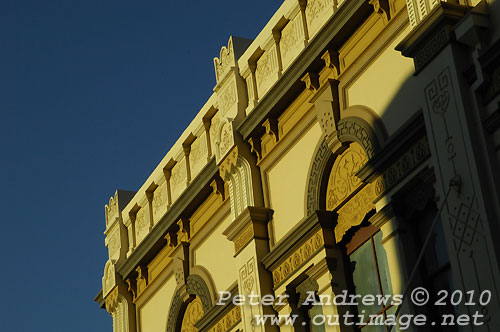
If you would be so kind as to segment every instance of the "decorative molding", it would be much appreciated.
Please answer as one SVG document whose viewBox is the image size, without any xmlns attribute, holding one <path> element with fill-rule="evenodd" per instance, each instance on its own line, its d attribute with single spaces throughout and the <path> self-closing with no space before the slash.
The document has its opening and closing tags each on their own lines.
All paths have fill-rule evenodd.
<svg viewBox="0 0 500 332">
<path fill-rule="evenodd" d="M 331 42 L 332 38 L 336 38 L 347 33 L 344 29 L 348 26 L 347 22 L 357 22 L 361 20 L 365 17 L 363 13 L 367 10 L 366 3 L 362 1 L 345 1 L 335 14 L 323 27 L 308 44 L 301 54 L 287 69 L 282 76 L 259 102 L 248 115 L 239 125 L 237 129 L 246 141 L 257 128 L 257 132 L 262 123 L 279 102 L 283 100 L 291 89 L 303 76 L 314 60 L 321 56 L 321 55 Z M 308 35 L 303 37 L 308 40 Z"/>
<path fill-rule="evenodd" d="M 239 270 L 240 284 L 243 295 L 253 294 L 257 285 L 255 280 L 256 272 L 256 267 L 255 258 L 251 257 Z"/>
<path fill-rule="evenodd" d="M 233 327 L 241 321 L 241 310 L 239 306 L 235 306 L 218 321 L 212 328 L 207 331 L 210 332 L 224 332 L 231 331 Z"/>
<path fill-rule="evenodd" d="M 275 286 L 289 277 L 296 268 L 309 260 L 318 249 L 322 248 L 326 240 L 329 244 L 334 242 L 333 233 L 337 220 L 336 214 L 334 212 L 318 210 L 298 223 L 284 238 L 280 240 L 262 260 L 266 269 L 272 271 Z"/>
<path fill-rule="evenodd" d="M 187 276 L 185 290 L 178 287 L 176 291 L 170 306 L 167 323 L 167 332 L 171 332 L 182 331 L 181 327 L 184 322 L 192 331 L 195 331 L 195 325 L 202 317 L 204 313 L 208 312 L 212 307 L 212 301 L 209 290 L 207 285 L 201 277 L 195 274 Z M 196 304 L 191 308 L 197 310 L 191 318 L 189 323 L 180 318 L 186 315 L 184 314 L 189 308 L 192 303 L 196 303 L 198 300 L 201 305 L 201 307 L 196 308 Z M 185 291 L 188 295 L 187 297 L 182 294 Z M 176 279 L 183 276 L 178 276 L 176 271 Z M 192 313 L 188 313 L 189 316 Z"/>
<path fill-rule="evenodd" d="M 229 240 L 234 242 L 236 256 L 253 238 L 263 239 L 268 240 L 267 227 L 267 223 L 272 218 L 273 210 L 267 208 L 248 206 L 241 213 L 223 232 L 223 233 Z"/>
<path fill-rule="evenodd" d="M 340 120 L 337 127 L 338 135 L 340 142 L 356 142 L 362 146 L 368 158 L 372 158 L 380 149 L 380 145 L 376 134 L 372 127 L 364 120 L 360 118 L 354 117 L 347 117 Z"/>
<path fill-rule="evenodd" d="M 200 172 L 199 175 L 192 181 L 190 186 L 180 195 L 167 212 L 157 223 L 145 239 L 139 244 L 135 250 L 122 265 L 118 268 L 118 272 L 123 278 L 127 278 L 143 260 L 146 255 L 153 257 L 160 251 L 164 244 L 166 232 L 174 226 L 181 216 L 189 207 L 191 203 L 205 197 L 209 194 L 210 183 L 218 171 L 214 157 Z"/>
<path fill-rule="evenodd" d="M 337 243 L 339 243 L 348 230 L 355 226 L 360 225 L 370 211 L 374 210 L 375 206 L 373 202 L 377 196 L 375 190 L 375 184 L 369 184 L 365 186 L 342 206 L 338 210 L 338 221 L 335 230 L 335 238 Z"/>
<path fill-rule="evenodd" d="M 305 83 L 306 89 L 316 92 L 319 89 L 320 85 L 319 78 L 319 74 L 312 72 L 308 72 L 302 77 L 301 81 Z"/>
<path fill-rule="evenodd" d="M 213 192 L 213 193 L 217 195 L 219 198 L 220 202 L 222 202 L 226 199 L 225 195 L 224 180 L 219 176 L 215 176 L 214 180 L 210 183 L 211 188 L 212 186 Z"/>
<path fill-rule="evenodd" d="M 275 144 L 279 141 L 278 121 L 278 120 L 273 118 L 269 118 L 264 121 L 263 126 L 265 129 L 267 134 L 271 136 L 272 137 Z"/>
<path fill-rule="evenodd" d="M 138 274 L 138 275 L 137 279 L 142 281 L 147 287 L 149 283 L 149 279 L 148 270 L 147 266 L 142 266 L 141 264 L 136 270 Z"/>
<path fill-rule="evenodd" d="M 468 11 L 468 7 L 448 2 L 439 1 L 429 14 L 425 14 L 423 19 L 419 24 L 419 20 L 411 16 L 415 9 L 409 8 L 410 14 L 410 22 L 415 21 L 417 24 L 413 30 L 396 46 L 396 50 L 400 51 L 404 56 L 413 58 L 416 72 L 420 71 L 452 40 L 451 35 L 453 27 Z"/>
<path fill-rule="evenodd" d="M 324 239 L 322 235 L 322 231 L 318 230 L 315 234 L 306 240 L 300 247 L 290 254 L 290 256 L 282 263 L 279 266 L 272 270 L 273 280 L 275 287 L 279 285 L 289 277 L 301 266 L 311 258 L 312 258 L 314 254 L 320 250 L 324 244 Z"/>
<path fill-rule="evenodd" d="M 188 293 L 195 296 L 200 299 L 202 306 L 204 312 L 208 312 L 212 307 L 212 298 L 209 289 L 207 285 L 201 276 L 194 274 L 190 274 L 187 278 L 186 285 L 186 289 Z"/>
<path fill-rule="evenodd" d="M 202 317 L 204 312 L 202 306 L 200 299 L 197 297 L 188 304 L 184 312 L 182 320 L 181 327 L 180 331 L 185 332 L 198 332 L 194 324 Z"/>
<path fill-rule="evenodd" d="M 305 303 L 311 292 L 316 294 L 317 293 L 319 289 L 319 285 L 317 281 L 310 277 L 308 277 L 308 278 L 298 285 L 295 290 L 298 295 L 299 293 L 298 307 L 300 308 Z"/>
<path fill-rule="evenodd" d="M 377 189 L 378 195 L 386 191 L 386 193 L 398 183 L 399 183 L 426 160 L 430 157 L 430 152 L 426 136 L 418 141 L 399 158 L 386 169 L 383 173 L 383 183 L 379 183 L 377 186 L 383 185 L 383 187 Z"/>
<path fill-rule="evenodd" d="M 369 0 L 369 2 L 373 7 L 375 13 L 379 14 L 382 18 L 385 24 L 387 24 L 391 18 L 390 12 L 389 1 L 390 0 Z"/>
<path fill-rule="evenodd" d="M 338 51 L 329 49 L 321 57 L 324 61 L 325 62 L 325 66 L 330 69 L 336 79 L 340 76 L 341 70 L 339 59 L 339 55 Z"/>
<path fill-rule="evenodd" d="M 251 152 L 254 153 L 255 153 L 258 163 L 262 158 L 262 152 L 261 137 L 257 135 L 248 138 L 248 141 L 251 147 Z"/>
<path fill-rule="evenodd" d="M 210 309 L 206 311 L 202 318 L 195 324 L 199 332 L 218 332 L 227 331 L 239 322 L 241 318 L 240 306 L 235 306 L 231 300 L 230 300 L 221 305 L 213 305 Z M 232 299 L 238 295 L 238 284 L 236 281 L 228 290 L 231 294 L 230 299 Z M 238 317 L 238 319 L 234 318 Z"/>
<path fill-rule="evenodd" d="M 238 254 L 253 238 L 255 234 L 254 235 L 254 230 L 252 225 L 249 225 L 234 241 L 235 254 Z"/>
<path fill-rule="evenodd" d="M 356 143 L 352 143 L 349 148 L 337 157 L 334 163 L 328 179 L 328 183 L 326 193 L 326 210 L 334 210 L 341 204 L 351 197 L 352 194 L 359 189 L 362 184 L 361 180 L 356 175 L 356 173 L 368 160 L 362 147 Z"/>
<path fill-rule="evenodd" d="M 189 240 L 190 238 L 190 221 L 188 218 L 182 217 L 178 220 L 178 222 L 177 223 L 179 227 L 179 231 L 185 236 L 185 239 Z"/>
<path fill-rule="evenodd" d="M 227 155 L 222 161 L 219 165 L 219 173 L 221 178 L 225 181 L 228 179 L 231 173 L 231 168 L 236 167 L 238 156 L 238 146 L 234 146 L 227 154 Z"/>
<path fill-rule="evenodd" d="M 179 331 L 180 326 L 182 322 L 178 322 L 178 318 L 179 316 L 186 306 L 184 302 L 181 298 L 180 293 L 181 292 L 177 291 L 176 292 L 171 303 L 168 315 L 167 322 L 167 326 L 166 331 L 169 332 L 174 332 Z"/>
<path fill-rule="evenodd" d="M 399 158 L 414 146 L 416 142 L 420 141 L 426 134 L 425 122 L 422 111 L 418 110 L 415 114 L 400 127 L 385 143 L 381 150 L 366 163 L 356 174 L 363 182 L 371 182 L 380 175 L 392 164 L 396 162 Z"/>
<path fill-rule="evenodd" d="M 312 215 L 317 210 L 325 207 L 321 207 L 321 191 L 322 187 L 326 188 L 326 180 L 324 185 L 321 184 L 327 169 L 333 162 L 333 154 L 327 145 L 326 141 L 322 141 L 315 154 L 314 157 L 309 174 L 307 185 L 306 206 L 307 216 Z"/>
</svg>

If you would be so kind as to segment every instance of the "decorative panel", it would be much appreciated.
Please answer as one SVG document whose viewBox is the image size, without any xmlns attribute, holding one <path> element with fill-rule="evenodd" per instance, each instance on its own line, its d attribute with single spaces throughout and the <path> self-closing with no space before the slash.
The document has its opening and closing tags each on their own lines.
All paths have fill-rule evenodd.
<svg viewBox="0 0 500 332">
<path fill-rule="evenodd" d="M 304 46 L 303 39 L 304 41 L 304 30 L 302 26 L 302 22 L 299 15 L 293 19 L 285 26 L 281 32 L 280 46 L 280 50 L 282 58 L 282 65 L 284 71 L 289 66 L 302 50 Z"/>
<path fill-rule="evenodd" d="M 137 244 L 148 234 L 149 230 L 149 220 L 146 218 L 144 209 L 142 208 L 137 211 L 135 225 Z"/>
<path fill-rule="evenodd" d="M 170 181 L 171 181 L 171 186 L 172 204 L 177 199 L 182 192 L 183 192 L 187 185 L 186 163 L 184 157 L 179 161 L 178 161 L 172 169 Z"/>
<path fill-rule="evenodd" d="M 159 220 L 163 215 L 166 211 L 168 202 L 167 197 L 167 193 L 166 182 L 163 182 L 154 190 L 153 195 L 153 203 L 152 201 L 153 209 L 153 219 L 154 223 L 158 222 Z"/>
<path fill-rule="evenodd" d="M 316 34 L 320 27 L 324 25 L 328 19 L 334 12 L 334 0 L 310 0 L 307 2 L 306 13 L 306 17 L 308 26 L 309 38 L 311 39 Z"/>
<path fill-rule="evenodd" d="M 206 135 L 204 131 L 191 145 L 191 150 L 189 155 L 190 161 L 190 165 L 191 179 L 194 179 L 201 169 L 206 165 L 207 161 L 208 152 L 206 144 Z"/>
<path fill-rule="evenodd" d="M 199 297 L 196 297 L 186 308 L 182 322 L 181 328 L 181 332 L 197 332 L 198 330 L 194 324 L 202 317 L 204 313 L 202 303 Z"/>
<path fill-rule="evenodd" d="M 255 76 L 256 74 L 257 87 L 259 99 L 264 95 L 273 84 L 277 78 L 278 69 L 277 62 L 277 57 L 275 45 L 273 45 L 270 50 L 263 53 L 261 57 L 257 61 L 257 66 Z"/>
<path fill-rule="evenodd" d="M 216 140 L 219 127 L 220 120 L 219 115 L 217 112 L 211 119 L 210 132 L 211 150 L 214 154 L 216 150 Z"/>
<path fill-rule="evenodd" d="M 327 210 L 333 210 L 348 199 L 362 184 L 359 178 L 355 174 L 367 161 L 366 155 L 363 149 L 359 144 L 354 142 L 350 146 L 347 150 L 342 153 L 335 161 L 328 181 L 326 203 Z"/>
</svg>

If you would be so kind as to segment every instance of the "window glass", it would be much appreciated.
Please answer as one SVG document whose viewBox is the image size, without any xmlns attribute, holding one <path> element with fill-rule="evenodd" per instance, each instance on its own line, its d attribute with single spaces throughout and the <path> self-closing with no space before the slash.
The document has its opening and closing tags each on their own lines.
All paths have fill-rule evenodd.
<svg viewBox="0 0 500 332">
<path fill-rule="evenodd" d="M 382 232 L 378 232 L 373 237 L 375 248 L 377 260 L 380 279 L 382 290 L 383 295 L 393 295 L 392 285 L 390 275 L 388 261 L 387 257 L 386 252 L 381 242 L 382 238 Z"/>
<path fill-rule="evenodd" d="M 325 332 L 325 329 L 324 324 L 318 325 L 320 324 L 316 325 L 312 322 L 316 322 L 318 323 L 323 322 L 323 319 L 314 319 L 315 316 L 323 316 L 323 312 L 322 307 L 321 305 L 313 305 L 311 309 L 309 311 L 309 315 L 311 320 L 310 324 L 310 328 L 311 332 Z"/>
<path fill-rule="evenodd" d="M 355 287 L 355 292 L 363 297 L 364 296 L 369 294 L 374 295 L 380 294 L 377 274 L 374 254 L 371 239 L 363 244 L 350 255 L 351 263 L 353 267 L 353 279 Z M 378 313 L 381 309 L 381 306 L 375 305 L 368 305 L 366 306 L 358 300 L 359 305 L 358 306 L 359 313 L 362 314 L 364 309 L 365 316 Z"/>
</svg>

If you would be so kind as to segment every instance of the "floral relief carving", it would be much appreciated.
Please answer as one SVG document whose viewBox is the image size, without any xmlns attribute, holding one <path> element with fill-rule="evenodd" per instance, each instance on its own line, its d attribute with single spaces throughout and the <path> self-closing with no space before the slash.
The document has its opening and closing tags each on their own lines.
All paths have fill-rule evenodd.
<svg viewBox="0 0 500 332">
<path fill-rule="evenodd" d="M 335 233 L 336 243 L 340 242 L 345 234 L 350 228 L 361 224 L 367 213 L 376 208 L 373 202 L 376 197 L 375 188 L 374 184 L 368 184 L 344 205 L 338 210 L 338 220 L 337 225 L 335 228 Z"/>
<path fill-rule="evenodd" d="M 390 189 L 399 182 L 418 166 L 430 156 L 430 153 L 428 145 L 427 138 L 423 137 L 414 145 L 384 171 L 383 178 L 383 183 L 377 184 L 377 195 L 383 194 L 381 193 Z"/>
<path fill-rule="evenodd" d="M 367 161 L 366 155 L 362 147 L 356 143 L 352 143 L 350 147 L 336 159 L 329 177 L 327 189 L 327 210 L 333 210 L 350 196 L 353 192 L 357 190 L 361 184 L 360 179 L 355 174 Z"/>
<path fill-rule="evenodd" d="M 119 250 L 120 244 L 120 233 L 116 228 L 112 233 L 108 239 L 108 244 L 109 256 L 111 257 Z"/>
<path fill-rule="evenodd" d="M 326 20 L 323 17 L 327 11 L 327 7 L 333 7 L 332 0 L 308 0 L 305 12 L 306 14 L 307 22 L 310 32 L 314 33 Z"/>
<path fill-rule="evenodd" d="M 227 123 L 224 123 L 222 128 L 221 129 L 221 133 L 219 145 L 219 156 L 222 157 L 227 153 L 234 144 L 234 140 L 233 135 L 232 128 L 231 124 Z"/>
<path fill-rule="evenodd" d="M 186 186 L 186 168 L 185 159 L 183 158 L 182 160 L 175 164 L 175 165 L 172 169 L 172 174 L 170 179 L 171 183 L 172 196 L 172 200 L 176 199 Z"/>
<path fill-rule="evenodd" d="M 165 184 L 163 183 L 156 188 L 153 195 L 153 203 L 152 201 L 153 208 L 153 212 L 155 216 L 156 217 L 161 210 L 163 206 L 166 202 L 165 195 Z"/>
<path fill-rule="evenodd" d="M 298 268 L 305 262 L 312 257 L 315 252 L 324 244 L 324 240 L 322 234 L 320 230 L 304 242 L 296 251 L 289 255 L 287 259 L 283 262 L 275 269 L 273 271 L 273 282 L 275 286 L 279 284 L 288 277 Z"/>
<path fill-rule="evenodd" d="M 299 21 L 297 19 L 293 19 L 283 28 L 281 32 L 280 47 L 280 51 L 282 56 L 283 66 L 286 67 L 291 63 L 301 49 L 300 45 L 300 41 L 303 37 L 297 25 Z"/>
<path fill-rule="evenodd" d="M 272 82 L 273 75 L 272 74 L 277 72 L 276 54 L 275 51 L 270 50 L 265 52 L 261 56 L 257 61 L 257 66 L 255 74 L 258 88 L 259 97 L 263 96 L 267 90 L 270 86 Z"/>
<path fill-rule="evenodd" d="M 223 332 L 227 331 L 233 326 L 241 320 L 241 315 L 240 306 L 236 306 L 228 312 L 222 319 L 217 322 L 217 324 L 210 329 L 209 332 Z"/>
<path fill-rule="evenodd" d="M 197 332 L 198 330 L 194 324 L 202 317 L 204 313 L 202 304 L 200 299 L 197 296 L 187 307 L 183 318 L 181 328 L 181 332 Z"/>
<path fill-rule="evenodd" d="M 197 138 L 191 145 L 191 150 L 189 155 L 190 161 L 190 166 L 192 180 L 206 164 L 208 153 L 206 145 L 206 137 L 203 133 L 203 135 Z"/>
<path fill-rule="evenodd" d="M 217 114 L 214 115 L 211 120 L 210 130 L 210 136 L 211 144 L 212 149 L 211 150 L 215 152 L 216 151 L 215 146 L 216 148 L 216 144 L 215 144 L 219 127 L 220 121 L 219 115 Z"/>
<path fill-rule="evenodd" d="M 218 93 L 219 99 L 219 103 L 221 107 L 223 114 L 223 115 L 235 104 L 237 100 L 236 93 L 236 88 L 234 80 L 227 82 L 227 85 L 219 95 Z"/>
<path fill-rule="evenodd" d="M 135 220 L 136 226 L 136 230 L 138 235 L 142 235 L 148 232 L 148 224 L 146 221 L 143 208 L 142 208 L 138 210 L 136 216 L 136 222 Z"/>
</svg>

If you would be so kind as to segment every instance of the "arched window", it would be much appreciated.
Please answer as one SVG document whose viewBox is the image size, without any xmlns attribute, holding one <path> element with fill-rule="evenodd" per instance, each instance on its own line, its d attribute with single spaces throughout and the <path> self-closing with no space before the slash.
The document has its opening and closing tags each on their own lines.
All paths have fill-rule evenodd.
<svg viewBox="0 0 500 332">
<path fill-rule="evenodd" d="M 368 184 L 361 182 L 356 173 L 368 160 L 364 149 L 357 143 L 351 143 L 347 149 L 337 156 L 329 176 L 326 195 L 326 208 L 337 213 L 338 217 L 334 232 L 337 245 L 341 248 L 345 256 L 344 262 L 347 266 L 343 268 L 347 272 L 346 279 L 347 291 L 352 295 L 358 295 L 364 297 L 368 295 L 374 300 L 366 304 L 359 300 L 357 308 L 351 308 L 350 314 L 355 315 L 355 322 L 362 324 L 358 327 L 363 331 L 385 331 L 385 326 L 371 326 L 366 324 L 370 318 L 376 316 L 385 319 L 388 313 L 396 309 L 391 306 L 393 291 L 386 252 L 382 244 L 382 233 L 380 229 L 370 224 L 369 219 L 375 212 L 375 206 L 373 202 L 376 197 L 374 184 Z M 362 322 L 357 321 L 362 317 Z"/>
</svg>

